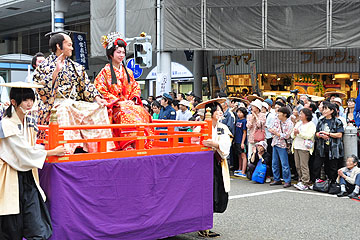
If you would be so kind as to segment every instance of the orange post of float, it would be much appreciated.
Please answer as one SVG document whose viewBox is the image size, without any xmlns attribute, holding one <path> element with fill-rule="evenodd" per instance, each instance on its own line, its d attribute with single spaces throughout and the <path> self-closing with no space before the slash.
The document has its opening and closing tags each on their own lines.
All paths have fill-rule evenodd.
<svg viewBox="0 0 360 240">
<path fill-rule="evenodd" d="M 143 126 L 138 126 L 136 129 L 137 132 L 136 147 L 137 150 L 144 149 L 145 145 L 145 139 L 146 139 L 144 131 L 145 131 L 145 127 Z"/>
<path fill-rule="evenodd" d="M 60 141 L 59 136 L 59 126 L 57 120 L 56 111 L 58 110 L 52 108 L 51 113 L 49 126 L 48 135 L 48 150 L 56 148 L 59 144 Z M 47 158 L 49 162 L 52 162 L 57 160 L 57 156 L 51 156 Z M 62 134 L 62 138 L 63 140 L 63 136 Z"/>
</svg>

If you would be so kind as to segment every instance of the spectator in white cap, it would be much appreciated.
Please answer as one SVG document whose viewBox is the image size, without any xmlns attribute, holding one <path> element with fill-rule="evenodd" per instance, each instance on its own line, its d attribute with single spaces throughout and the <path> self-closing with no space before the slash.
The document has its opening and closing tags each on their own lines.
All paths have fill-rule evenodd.
<svg viewBox="0 0 360 240">
<path fill-rule="evenodd" d="M 268 146 L 266 142 L 265 141 L 261 141 L 255 144 L 256 148 L 256 151 L 251 155 L 248 167 L 247 177 L 250 179 L 252 178 L 252 175 L 259 161 L 266 164 L 266 181 L 268 184 L 271 180 L 270 181 L 271 167 L 271 157 L 269 153 L 266 150 Z"/>
<path fill-rule="evenodd" d="M 192 116 L 192 114 L 189 109 L 190 105 L 190 103 L 189 102 L 185 100 L 181 100 L 179 103 L 179 109 L 177 112 L 176 116 L 176 120 L 183 121 L 188 121 Z M 187 127 L 179 127 L 175 130 L 184 131 L 186 131 L 190 128 L 186 126 Z"/>
<path fill-rule="evenodd" d="M 255 150 L 255 143 L 259 141 L 263 141 L 265 138 L 265 128 L 266 116 L 265 114 L 261 112 L 262 107 L 262 103 L 263 102 L 258 99 L 257 99 L 252 102 L 251 103 L 251 112 L 252 113 L 247 116 L 247 122 L 248 136 L 249 136 L 248 140 L 249 146 L 248 153 L 248 157 L 250 157 L 253 151 L 254 153 Z"/>
</svg>

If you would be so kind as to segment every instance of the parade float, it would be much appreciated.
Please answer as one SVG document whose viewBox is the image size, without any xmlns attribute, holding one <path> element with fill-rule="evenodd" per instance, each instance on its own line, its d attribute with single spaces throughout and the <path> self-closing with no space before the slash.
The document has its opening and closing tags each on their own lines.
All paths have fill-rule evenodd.
<svg viewBox="0 0 360 240">
<path fill-rule="evenodd" d="M 202 140 L 211 138 L 211 120 L 201 121 L 167 121 L 155 120 L 149 124 L 123 125 L 119 124 L 103 125 L 59 126 L 56 120 L 56 114 L 53 110 L 49 126 L 39 126 L 39 130 L 46 131 L 46 138 L 37 142 L 44 145 L 46 149 L 52 149 L 59 145 L 80 142 L 96 142 L 98 147 L 96 153 L 86 153 L 67 155 L 60 157 L 49 157 L 40 173 L 41 179 L 41 185 L 48 197 L 48 205 L 52 220 L 53 228 L 53 234 L 52 239 L 158 239 L 199 230 L 212 228 L 213 220 L 213 152 L 209 148 L 202 146 Z M 107 128 L 134 132 L 133 136 L 110 138 L 72 140 L 64 140 L 64 131 Z M 106 152 L 107 141 L 130 141 L 135 141 L 135 148 L 131 150 Z M 201 132 L 178 132 L 174 129 L 181 126 L 200 127 Z M 153 140 L 153 147 L 149 149 L 144 148 L 146 140 Z M 154 135 L 146 136 L 145 128 L 154 128 Z"/>
</svg>

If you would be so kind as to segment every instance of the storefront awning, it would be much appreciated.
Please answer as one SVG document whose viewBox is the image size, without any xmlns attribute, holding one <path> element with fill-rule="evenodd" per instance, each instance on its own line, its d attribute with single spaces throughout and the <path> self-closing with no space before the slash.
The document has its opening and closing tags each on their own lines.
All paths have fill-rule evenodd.
<svg viewBox="0 0 360 240">
<path fill-rule="evenodd" d="M 171 62 L 171 79 L 176 80 L 180 80 L 184 81 L 186 79 L 188 80 L 193 79 L 193 74 L 184 66 L 183 65 L 176 62 Z M 157 67 L 154 67 L 149 73 L 146 78 L 148 80 L 155 80 L 156 78 L 157 71 Z"/>
</svg>

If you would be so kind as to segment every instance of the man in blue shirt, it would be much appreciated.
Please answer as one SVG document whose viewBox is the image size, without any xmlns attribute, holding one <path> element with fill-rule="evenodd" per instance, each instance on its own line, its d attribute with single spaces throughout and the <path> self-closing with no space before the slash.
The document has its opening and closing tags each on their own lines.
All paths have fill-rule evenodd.
<svg viewBox="0 0 360 240">
<path fill-rule="evenodd" d="M 159 115 L 159 119 L 170 120 L 175 120 L 176 118 L 176 113 L 175 109 L 171 106 L 171 103 L 173 99 L 168 93 L 164 93 L 162 98 L 160 102 L 161 106 L 162 104 L 162 108 L 160 111 Z"/>
</svg>

